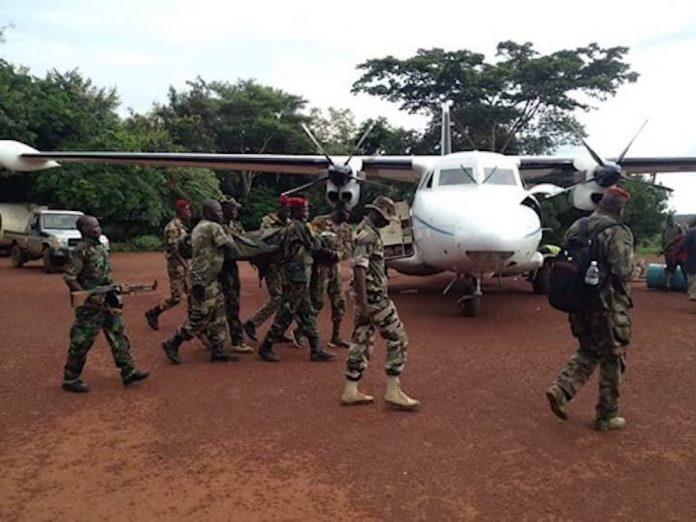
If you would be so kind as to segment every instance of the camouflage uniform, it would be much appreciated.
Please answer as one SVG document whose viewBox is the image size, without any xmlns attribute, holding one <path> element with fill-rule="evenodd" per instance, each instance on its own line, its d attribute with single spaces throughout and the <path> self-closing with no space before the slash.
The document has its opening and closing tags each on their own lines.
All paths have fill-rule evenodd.
<svg viewBox="0 0 696 522">
<path fill-rule="evenodd" d="M 310 290 L 312 304 L 318 314 L 323 307 L 324 297 L 327 291 L 331 302 L 332 322 L 340 323 L 345 314 L 346 304 L 343 292 L 339 264 L 329 265 L 321 263 L 314 263 L 312 271 Z M 310 225 L 317 234 L 330 233 L 328 244 L 339 253 L 340 261 L 350 258 L 353 250 L 352 235 L 352 229 L 348 223 L 336 224 L 330 214 L 315 217 Z"/>
<path fill-rule="evenodd" d="M 589 378 L 595 367 L 599 364 L 599 398 L 596 408 L 597 418 L 600 422 L 617 416 L 621 377 L 626 368 L 626 348 L 630 341 L 631 329 L 629 310 L 632 306 L 628 284 L 633 273 L 633 237 L 627 226 L 614 226 L 599 233 L 597 237 L 599 248 L 600 286 L 599 303 L 594 310 L 569 316 L 572 333 L 578 340 L 580 346 L 557 377 L 555 384 L 562 390 L 565 400 L 571 400 Z M 617 223 L 616 219 L 600 209 L 594 212 L 589 219 L 589 231 L 610 223 Z M 566 239 L 579 232 L 579 219 L 571 226 L 566 235 Z"/>
<path fill-rule="evenodd" d="M 70 331 L 70 345 L 67 360 L 64 369 L 64 383 L 77 382 L 86 361 L 86 356 L 93 344 L 99 330 L 103 330 L 112 352 L 115 363 L 124 378 L 136 371 L 130 352 L 130 344 L 125 332 L 125 324 L 121 314 L 113 314 L 102 305 L 87 304 L 75 309 L 76 320 Z M 86 291 L 101 286 L 113 284 L 108 250 L 96 239 L 83 239 L 72 254 L 65 268 L 64 279 L 68 284 L 76 282 Z"/>
<path fill-rule="evenodd" d="M 225 300 L 220 288 L 218 279 L 223 266 L 224 258 L 223 246 L 230 240 L 220 224 L 203 219 L 199 222 L 192 232 L 192 240 L 193 256 L 189 271 L 187 284 L 190 288 L 188 318 L 185 324 L 178 329 L 176 335 L 188 341 L 195 336 L 200 336 L 205 343 L 215 354 L 222 351 L 222 347 L 226 338 L 226 321 Z M 200 286 L 204 288 L 202 297 L 194 295 L 194 286 Z"/>
<path fill-rule="evenodd" d="M 262 324 L 277 312 L 282 302 L 283 296 L 283 279 L 281 267 L 274 263 L 270 263 L 264 277 L 269 296 L 269 300 L 258 310 L 257 310 L 249 321 L 256 327 Z M 288 224 L 288 220 L 284 221 L 275 213 L 271 213 L 264 216 L 261 221 L 260 228 L 262 229 L 285 228 Z"/>
<path fill-rule="evenodd" d="M 178 250 L 179 241 L 188 234 L 186 227 L 178 217 L 174 217 L 164 228 L 165 248 L 165 254 L 170 285 L 170 296 L 159 303 L 157 309 L 158 314 L 176 306 L 181 300 L 184 294 L 187 293 L 186 280 L 188 265 L 185 260 L 183 265 L 180 256 L 175 255 Z"/>
<path fill-rule="evenodd" d="M 238 263 L 234 260 L 226 259 L 223 265 L 219 280 L 225 301 L 226 315 L 232 346 L 241 346 L 243 343 L 243 334 L 242 325 L 239 317 L 240 301 L 240 285 Z M 234 221 L 222 226 L 228 237 L 234 239 L 234 236 L 244 234 L 244 229 L 240 223 Z"/>
<path fill-rule="evenodd" d="M 394 303 L 388 296 L 384 256 L 384 248 L 379 231 L 365 218 L 355 230 L 353 236 L 354 251 L 351 265 L 364 267 L 366 271 L 366 294 L 370 320 L 368 325 L 357 325 L 357 320 L 354 327 L 347 364 L 346 377 L 352 381 L 360 380 L 365 369 L 369 363 L 377 330 L 385 341 L 387 350 L 385 369 L 388 376 L 399 376 L 403 371 L 407 358 L 408 339 Z"/>
</svg>

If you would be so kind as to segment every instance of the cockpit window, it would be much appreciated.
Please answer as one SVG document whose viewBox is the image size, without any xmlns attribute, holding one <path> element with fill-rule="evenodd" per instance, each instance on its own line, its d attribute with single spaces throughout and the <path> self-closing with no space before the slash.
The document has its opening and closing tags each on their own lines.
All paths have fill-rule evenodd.
<svg viewBox="0 0 696 522">
<path fill-rule="evenodd" d="M 495 185 L 516 185 L 517 183 L 514 171 L 510 169 L 495 167 L 486 167 L 484 170 L 484 178 L 486 184 Z"/>
<path fill-rule="evenodd" d="M 473 176 L 473 169 L 465 167 L 459 167 L 455 168 L 441 169 L 439 175 L 439 186 L 457 185 L 476 184 L 475 178 Z"/>
<path fill-rule="evenodd" d="M 434 171 L 430 170 L 431 171 L 426 172 L 421 181 L 419 189 L 420 188 L 432 188 L 432 183 Z"/>
</svg>

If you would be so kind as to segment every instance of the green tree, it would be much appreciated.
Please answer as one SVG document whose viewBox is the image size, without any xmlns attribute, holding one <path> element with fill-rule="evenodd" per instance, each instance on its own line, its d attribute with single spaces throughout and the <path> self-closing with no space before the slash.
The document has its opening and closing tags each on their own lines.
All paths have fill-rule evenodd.
<svg viewBox="0 0 696 522">
<path fill-rule="evenodd" d="M 353 92 L 364 92 L 391 101 L 400 103 L 402 108 L 411 112 L 424 111 L 431 119 L 427 134 L 432 142 L 438 126 L 436 122 L 440 103 L 452 100 L 453 146 L 457 150 L 479 149 L 510 153 L 545 153 L 562 144 L 574 143 L 583 129 L 574 114 L 577 110 L 587 111 L 593 108 L 587 100 L 602 100 L 615 93 L 623 83 L 636 81 L 638 76 L 623 59 L 628 51 L 626 47 L 601 48 L 596 43 L 543 55 L 534 50 L 531 43 L 520 44 L 508 41 L 497 44 L 496 62 L 486 62 L 484 55 L 467 50 L 447 51 L 441 49 L 419 50 L 415 56 L 402 60 L 391 56 L 369 60 L 357 66 L 364 74 L 353 84 Z"/>
</svg>

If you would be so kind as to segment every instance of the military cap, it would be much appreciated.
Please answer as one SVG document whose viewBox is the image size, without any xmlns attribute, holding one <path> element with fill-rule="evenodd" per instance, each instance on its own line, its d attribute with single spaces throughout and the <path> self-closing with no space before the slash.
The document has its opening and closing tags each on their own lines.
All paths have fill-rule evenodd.
<svg viewBox="0 0 696 522">
<path fill-rule="evenodd" d="M 366 204 L 365 208 L 373 209 L 380 213 L 387 221 L 391 221 L 395 220 L 397 216 L 396 205 L 393 200 L 385 196 L 377 196 L 370 204 Z"/>
<path fill-rule="evenodd" d="M 301 208 L 307 206 L 309 203 L 308 199 L 302 196 L 297 196 L 293 197 L 287 197 L 286 201 L 286 205 L 290 208 Z"/>
<path fill-rule="evenodd" d="M 180 210 L 191 207 L 191 203 L 187 200 L 183 199 L 180 199 L 175 202 L 175 209 Z"/>
</svg>

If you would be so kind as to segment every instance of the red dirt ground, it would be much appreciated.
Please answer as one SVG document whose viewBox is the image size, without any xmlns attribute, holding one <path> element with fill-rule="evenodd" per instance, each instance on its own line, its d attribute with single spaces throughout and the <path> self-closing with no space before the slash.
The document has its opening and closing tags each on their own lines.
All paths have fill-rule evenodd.
<svg viewBox="0 0 696 522">
<path fill-rule="evenodd" d="M 160 333 L 148 330 L 142 313 L 158 300 L 155 294 L 127 298 L 125 315 L 137 362 L 153 372 L 150 379 L 130 389 L 123 389 L 102 336 L 94 346 L 84 376 L 93 391 L 81 397 L 62 392 L 60 384 L 72 315 L 61 276 L 44 274 L 37 265 L 18 270 L 0 259 L 0 324 L 2 333 L 0 391 L 0 519 L 5 520 L 417 520 L 696 520 L 696 332 L 695 309 L 684 295 L 650 291 L 641 283 L 635 288 L 634 336 L 624 388 L 623 412 L 630 422 L 626 431 L 600 434 L 591 429 L 596 386 L 594 378 L 571 406 L 571 420 L 562 422 L 549 413 L 543 392 L 574 347 L 563 315 L 550 309 L 543 297 L 532 295 L 524 282 L 489 283 L 480 318 L 460 318 L 455 295 L 441 296 L 448 277 L 417 278 L 392 277 L 391 288 L 412 342 L 403 387 L 423 402 L 423 410 L 414 414 L 383 409 L 383 346 L 380 342 L 361 388 L 378 396 L 376 405 L 347 409 L 339 406 L 344 358 L 332 364 L 310 364 L 307 352 L 281 346 L 282 364 L 266 364 L 247 354 L 238 364 L 212 365 L 198 342 L 183 347 L 184 365 L 168 365 L 158 344 L 185 317 L 183 305 L 162 317 Z M 114 255 L 115 272 L 120 281 L 141 282 L 153 277 L 167 282 L 161 254 Z M 243 314 L 244 318 L 265 298 L 247 265 L 243 266 Z M 325 310 L 319 325 L 325 334 L 329 327 Z"/>
</svg>

